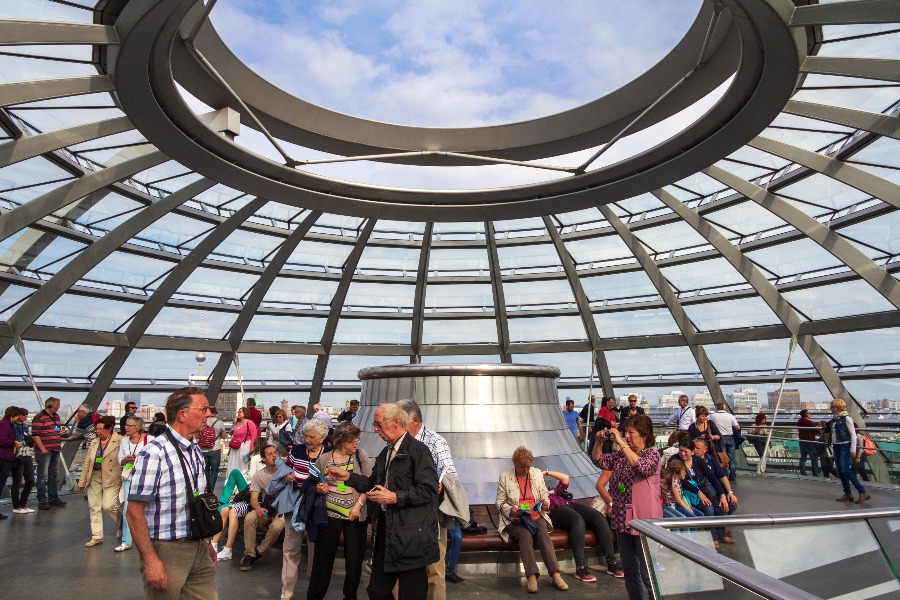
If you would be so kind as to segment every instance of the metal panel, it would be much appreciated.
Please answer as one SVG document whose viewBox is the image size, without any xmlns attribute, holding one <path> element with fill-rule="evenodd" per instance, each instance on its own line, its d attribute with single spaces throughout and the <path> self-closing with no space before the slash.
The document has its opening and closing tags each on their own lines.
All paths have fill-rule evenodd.
<svg viewBox="0 0 900 600">
<path fill-rule="evenodd" d="M 724 397 L 716 377 L 716 372 L 707 355 L 702 345 L 697 343 L 697 329 L 688 317 L 670 284 L 661 273 L 660 269 L 641 243 L 628 228 L 608 206 L 600 205 L 599 209 L 634 255 L 659 293 L 679 329 L 684 337 L 703 377 L 708 390 L 714 403 L 724 401 Z"/>
<path fill-rule="evenodd" d="M 281 245 L 264 270 L 248 295 L 238 316 L 232 325 L 228 337 L 230 350 L 221 354 L 217 364 L 209 380 L 209 386 L 208 393 L 213 396 L 217 395 L 234 359 L 235 354 L 253 318 L 275 279 L 297 246 L 322 213 L 312 210 Z"/>
<path fill-rule="evenodd" d="M 15 105 L 57 98 L 104 92 L 110 92 L 115 91 L 115 86 L 108 76 L 102 75 L 82 77 L 58 79 L 38 80 L 0 84 L 0 107 Z"/>
<path fill-rule="evenodd" d="M 850 268 L 868 283 L 896 308 L 900 308 L 900 283 L 843 237 L 802 211 L 792 206 L 778 195 L 736 176 L 721 168 L 713 166 L 703 171 L 715 179 L 741 193 L 754 202 L 765 208 L 805 234 L 809 238 Z M 900 185 L 896 189 L 900 195 Z"/>
<path fill-rule="evenodd" d="M 543 221 L 556 249 L 574 295 L 584 327 L 590 341 L 594 355 L 594 359 L 601 385 L 604 394 L 613 394 L 613 388 L 608 366 L 600 343 L 601 339 L 591 312 L 590 305 L 585 294 L 575 267 L 574 261 L 568 252 L 553 220 L 548 216 L 544 216 Z"/>
<path fill-rule="evenodd" d="M 49 152 L 90 140 L 112 135 L 134 129 L 128 117 L 119 117 L 104 121 L 85 124 L 67 129 L 58 130 L 20 138 L 10 142 L 0 144 L 0 168 Z"/>
<path fill-rule="evenodd" d="M 419 365 L 376 367 L 359 372 L 364 382 L 361 400 L 364 407 L 374 407 L 386 399 L 380 395 L 383 390 L 400 391 L 410 390 L 413 382 L 429 392 L 420 404 L 424 422 L 447 439 L 458 471 L 473 504 L 493 503 L 498 475 L 511 466 L 510 459 L 513 450 L 522 444 L 529 447 L 536 456 L 535 464 L 568 473 L 572 478 L 570 489 L 580 497 L 592 496 L 598 471 L 576 444 L 562 417 L 555 386 L 558 370 L 551 367 L 512 365 Z M 360 443 L 373 454 L 383 446 L 371 430 L 371 420 L 366 417 L 362 425 L 364 432 Z"/>
<path fill-rule="evenodd" d="M 42 218 L 104 187 L 165 162 L 169 158 L 158 150 L 149 150 L 133 158 L 97 171 L 86 174 L 71 182 L 67 183 L 5 213 L 0 216 L 0 242 Z"/>
</svg>

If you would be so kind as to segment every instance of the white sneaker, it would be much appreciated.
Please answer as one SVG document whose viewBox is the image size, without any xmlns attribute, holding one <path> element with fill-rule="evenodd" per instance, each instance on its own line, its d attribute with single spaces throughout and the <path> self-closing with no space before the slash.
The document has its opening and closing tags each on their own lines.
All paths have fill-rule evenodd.
<svg viewBox="0 0 900 600">
<path fill-rule="evenodd" d="M 215 553 L 218 553 L 219 549 L 218 545 L 216 543 L 212 542 L 210 542 L 210 544 L 212 548 Z"/>
<path fill-rule="evenodd" d="M 25 508 L 17 508 L 12 511 L 15 514 L 28 514 L 29 510 Z"/>
<path fill-rule="evenodd" d="M 24 510 L 27 513 L 34 513 L 35 511 L 35 510 L 26 506 L 27 507 L 24 507 L 20 510 Z"/>
<path fill-rule="evenodd" d="M 132 548 L 131 544 L 123 543 L 113 549 L 116 552 L 123 552 L 128 550 Z"/>
<path fill-rule="evenodd" d="M 217 553 L 217 560 L 228 560 L 232 558 L 232 550 L 233 549 L 226 547 Z"/>
</svg>

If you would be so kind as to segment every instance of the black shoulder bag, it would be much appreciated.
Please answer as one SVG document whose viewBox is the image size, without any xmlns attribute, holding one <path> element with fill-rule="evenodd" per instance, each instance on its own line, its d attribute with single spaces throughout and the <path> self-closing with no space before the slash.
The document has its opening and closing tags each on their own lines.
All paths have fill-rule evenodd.
<svg viewBox="0 0 900 600">
<path fill-rule="evenodd" d="M 187 504 L 192 539 L 203 539 L 210 538 L 223 531 L 223 522 L 219 511 L 220 501 L 213 493 L 200 493 L 193 488 L 197 486 L 198 478 L 192 479 L 187 467 L 185 458 L 178 442 L 168 429 L 166 434 L 176 450 L 184 473 L 188 495 Z"/>
</svg>

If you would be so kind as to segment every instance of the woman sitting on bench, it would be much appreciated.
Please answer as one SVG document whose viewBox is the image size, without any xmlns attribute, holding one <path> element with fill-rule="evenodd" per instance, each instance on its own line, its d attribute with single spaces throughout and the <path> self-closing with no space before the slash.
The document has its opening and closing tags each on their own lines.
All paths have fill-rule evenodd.
<svg viewBox="0 0 900 600">
<path fill-rule="evenodd" d="M 616 560 L 609 525 L 605 516 L 597 510 L 574 500 L 572 494 L 568 491 L 569 476 L 561 472 L 546 470 L 542 473 L 559 481 L 556 487 L 549 494 L 550 510 L 549 515 L 553 526 L 568 531 L 576 565 L 576 578 L 586 582 L 596 581 L 596 577 L 590 573 L 585 560 L 585 535 L 586 527 L 590 527 L 595 533 L 604 552 L 608 575 L 623 579 L 624 573 Z"/>
</svg>

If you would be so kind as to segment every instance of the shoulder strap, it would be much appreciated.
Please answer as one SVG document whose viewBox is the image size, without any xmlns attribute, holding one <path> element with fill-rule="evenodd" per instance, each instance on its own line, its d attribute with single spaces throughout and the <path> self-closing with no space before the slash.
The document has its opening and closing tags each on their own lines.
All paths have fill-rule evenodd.
<svg viewBox="0 0 900 600">
<path fill-rule="evenodd" d="M 166 429 L 166 434 L 170 441 L 174 446 L 178 455 L 179 459 L 185 478 L 188 495 L 188 498 L 193 497 L 194 491 L 192 485 L 192 480 L 188 471 L 185 458 L 178 442 L 172 434 L 170 430 Z M 188 502 L 188 506 L 190 507 L 191 502 Z M 199 479 L 199 473 L 198 475 L 198 481 Z"/>
</svg>

